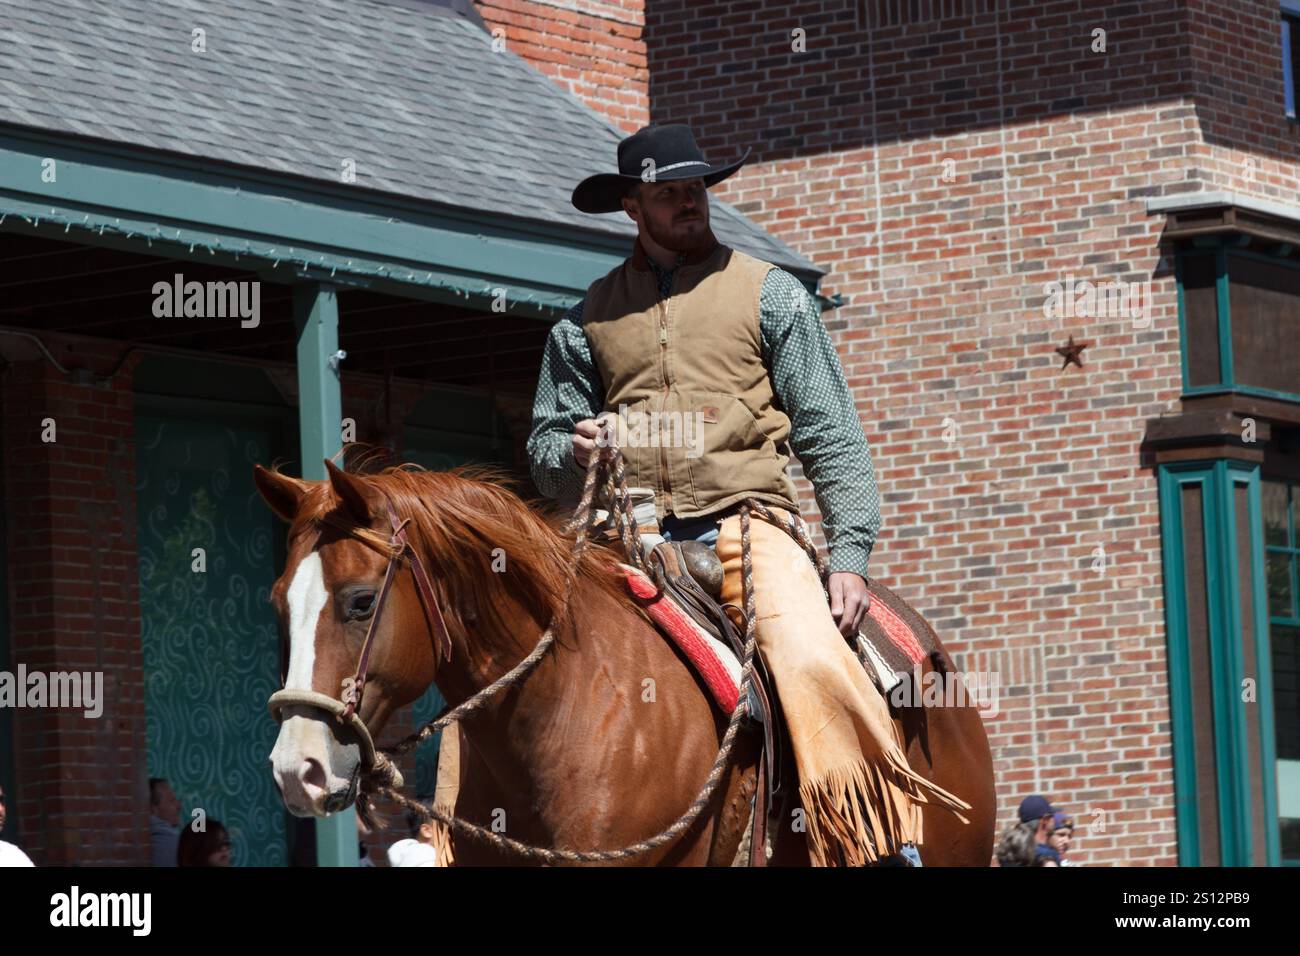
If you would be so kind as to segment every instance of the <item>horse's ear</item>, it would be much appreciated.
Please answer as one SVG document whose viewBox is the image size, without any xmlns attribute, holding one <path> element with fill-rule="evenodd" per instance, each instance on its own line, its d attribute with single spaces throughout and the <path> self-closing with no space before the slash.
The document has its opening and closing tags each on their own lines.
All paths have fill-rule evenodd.
<svg viewBox="0 0 1300 956">
<path fill-rule="evenodd" d="M 364 480 L 357 476 L 347 473 L 340 469 L 329 460 L 324 460 L 330 482 L 335 493 L 355 521 L 364 526 L 368 526 L 371 520 L 370 494 Z"/>
<path fill-rule="evenodd" d="M 274 513 L 288 523 L 292 524 L 298 512 L 301 500 L 308 490 L 308 482 L 265 468 L 259 463 L 254 464 L 254 480 L 256 488 Z"/>
</svg>

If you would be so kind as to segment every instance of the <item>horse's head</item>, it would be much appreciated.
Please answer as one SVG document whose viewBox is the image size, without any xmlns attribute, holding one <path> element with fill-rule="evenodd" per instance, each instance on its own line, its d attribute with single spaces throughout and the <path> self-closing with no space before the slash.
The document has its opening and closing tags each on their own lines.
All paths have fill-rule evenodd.
<svg viewBox="0 0 1300 956">
<path fill-rule="evenodd" d="M 328 481 L 303 481 L 255 465 L 255 485 L 272 510 L 290 524 L 286 567 L 270 592 L 288 654 L 283 676 L 285 689 L 308 698 L 316 694 L 319 704 L 292 702 L 279 707 L 281 726 L 270 759 L 286 807 L 296 816 L 320 816 L 346 808 L 355 799 L 359 776 L 366 764 L 366 749 L 395 710 L 417 699 L 436 677 L 435 643 L 408 563 L 397 564 L 371 643 L 363 695 L 356 713 L 364 726 L 360 732 L 337 712 L 349 694 L 388 568 L 387 544 L 392 534 L 386 499 L 364 476 L 345 473 L 327 462 Z"/>
</svg>

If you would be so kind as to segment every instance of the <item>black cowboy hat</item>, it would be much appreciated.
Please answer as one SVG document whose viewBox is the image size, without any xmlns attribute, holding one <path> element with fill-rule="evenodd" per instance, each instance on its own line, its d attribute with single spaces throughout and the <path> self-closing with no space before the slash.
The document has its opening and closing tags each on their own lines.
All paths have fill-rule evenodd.
<svg viewBox="0 0 1300 956">
<path fill-rule="evenodd" d="M 629 184 L 642 180 L 659 182 L 703 177 L 706 186 L 711 186 L 729 177 L 745 163 L 752 149 L 747 149 L 740 159 L 728 165 L 714 165 L 705 160 L 688 124 L 651 124 L 622 140 L 617 149 L 619 172 L 595 174 L 586 178 L 574 189 L 571 201 L 576 208 L 587 213 L 620 212 L 622 198 Z M 645 164 L 646 159 L 653 160 L 653 165 Z"/>
</svg>

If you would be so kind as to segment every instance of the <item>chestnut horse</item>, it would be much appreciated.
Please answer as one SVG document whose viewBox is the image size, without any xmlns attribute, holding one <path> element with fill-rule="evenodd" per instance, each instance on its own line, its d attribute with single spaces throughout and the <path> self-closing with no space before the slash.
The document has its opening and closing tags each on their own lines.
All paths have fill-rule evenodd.
<svg viewBox="0 0 1300 956">
<path fill-rule="evenodd" d="M 531 652 L 553 620 L 556 642 L 537 668 L 461 723 L 461 783 L 455 814 L 481 826 L 504 823 L 510 838 L 534 845 L 581 850 L 618 848 L 647 838 L 672 824 L 696 798 L 709 772 L 728 722 L 680 655 L 629 598 L 615 552 L 598 545 L 586 548 L 571 575 L 573 536 L 560 531 L 482 469 L 431 472 L 398 465 L 369 475 L 346 473 L 327 461 L 328 480 L 305 482 L 255 465 L 255 484 L 271 509 L 289 524 L 287 563 L 270 596 L 288 643 L 287 688 L 338 697 L 357 665 L 388 559 L 335 524 L 370 529 L 381 542 L 390 536 L 387 504 L 406 524 L 407 539 L 428 569 L 451 643 L 450 658 L 440 657 L 408 562 L 399 563 L 375 633 L 359 718 L 376 738 L 395 711 L 417 699 L 433 682 L 454 707 L 504 674 Z M 992 850 L 994 801 L 990 753 L 979 714 L 971 707 L 917 708 L 902 713 L 899 724 L 911 763 L 922 775 L 972 804 L 967 825 L 940 808 L 924 809 L 925 840 L 920 849 L 925 865 L 989 865 Z M 270 762 L 285 805 L 296 816 L 323 816 L 353 803 L 363 762 L 361 738 L 345 724 L 312 707 L 285 706 Z M 705 812 L 677 840 L 628 862 L 636 865 L 731 865 L 745 832 L 761 735 L 748 732 L 738 741 L 727 773 Z M 459 839 L 457 864 L 519 864 L 477 840 Z M 808 865 L 802 835 L 782 826 L 773 864 Z"/>
</svg>

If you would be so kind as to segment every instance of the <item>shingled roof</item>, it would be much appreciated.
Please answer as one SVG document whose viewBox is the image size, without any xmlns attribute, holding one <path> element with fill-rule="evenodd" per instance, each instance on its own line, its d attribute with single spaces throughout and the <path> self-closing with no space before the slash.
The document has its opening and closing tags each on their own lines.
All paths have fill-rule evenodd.
<svg viewBox="0 0 1300 956">
<path fill-rule="evenodd" d="M 456 207 L 631 237 L 636 226 L 624 216 L 582 214 L 569 203 L 572 187 L 586 174 L 611 169 L 621 131 L 510 51 L 497 52 L 476 13 L 453 11 L 450 3 L 371 0 L 170 0 L 166 3 L 146 0 L 0 0 L 0 122 L 82 136 L 339 184 L 343 160 L 355 159 L 357 187 Z M 724 203 L 714 199 L 714 230 L 721 241 L 809 277 L 823 271 Z M 203 29 L 206 52 L 193 52 L 194 31 Z"/>
</svg>

